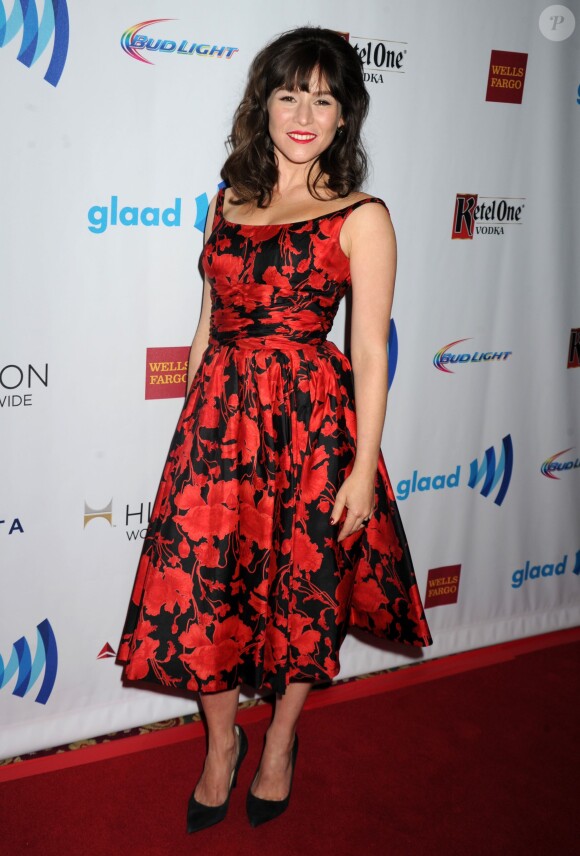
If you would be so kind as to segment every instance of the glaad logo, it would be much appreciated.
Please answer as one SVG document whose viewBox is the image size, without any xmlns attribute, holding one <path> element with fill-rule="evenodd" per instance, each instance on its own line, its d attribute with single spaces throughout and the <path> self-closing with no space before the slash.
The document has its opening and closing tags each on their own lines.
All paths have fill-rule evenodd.
<svg viewBox="0 0 580 856">
<path fill-rule="evenodd" d="M 140 51 L 157 52 L 163 54 L 174 54 L 230 59 L 233 55 L 239 51 L 238 47 L 212 45 L 208 43 L 197 43 L 193 41 L 152 38 L 145 34 L 139 34 L 142 29 L 177 19 L 151 19 L 128 28 L 121 36 L 121 46 L 126 53 L 133 58 L 147 64 L 154 65 L 150 60 L 141 55 Z"/>
<path fill-rule="evenodd" d="M 113 526 L 113 518 L 112 514 L 113 508 L 113 499 L 103 508 L 98 510 L 93 509 L 85 502 L 84 524 L 83 528 L 86 528 L 87 524 L 98 518 L 103 518 L 108 522 L 110 526 Z"/>
<path fill-rule="evenodd" d="M 574 447 L 570 447 L 551 456 L 543 462 L 540 468 L 540 472 L 549 479 L 559 480 L 560 476 L 554 474 L 557 472 L 562 472 L 580 468 L 580 459 L 577 457 L 573 460 L 562 462 L 555 459 L 574 449 Z"/>
<path fill-rule="evenodd" d="M 542 565 L 530 565 L 530 561 L 526 561 L 525 566 L 513 572 L 511 586 L 516 589 L 521 587 L 530 580 L 565 575 L 569 556 L 565 554 L 562 560 L 556 563 L 549 563 Z M 571 570 L 576 576 L 580 576 L 580 550 L 577 550 L 575 558 L 575 566 Z"/>
<path fill-rule="evenodd" d="M 571 330 L 569 346 L 567 368 L 580 367 L 580 328 L 572 328 Z"/>
<path fill-rule="evenodd" d="M 476 458 L 471 462 L 468 486 L 474 489 L 483 478 L 483 483 L 480 493 L 487 498 L 504 476 L 494 502 L 500 506 L 505 498 L 510 483 L 513 466 L 513 448 L 510 434 L 502 439 L 502 451 L 497 467 L 494 447 L 487 448 L 481 466 Z M 420 476 L 417 470 L 413 471 L 412 478 L 399 481 L 396 488 L 397 499 L 403 501 L 407 499 L 411 493 L 459 487 L 461 472 L 461 465 L 457 465 L 454 471 L 448 474 L 439 474 L 432 476 Z"/>
<path fill-rule="evenodd" d="M 390 391 L 394 380 L 398 359 L 398 335 L 394 319 L 391 318 L 390 323 L 388 343 L 387 347 L 388 359 L 388 388 Z"/>
<path fill-rule="evenodd" d="M 168 227 L 179 227 L 181 223 L 181 198 L 175 198 L 174 207 L 168 207 L 162 210 L 158 207 L 145 207 L 141 210 L 135 206 L 124 206 L 119 209 L 118 196 L 111 196 L 111 206 L 93 206 L 88 210 L 89 230 L 95 234 L 101 234 L 107 230 L 108 226 L 136 226 L 140 224 L 148 227 L 164 225 Z"/>
<path fill-rule="evenodd" d="M 451 239 L 473 239 L 474 235 L 503 235 L 505 226 L 521 224 L 522 213 L 525 206 L 525 198 L 480 197 L 478 194 L 458 193 L 456 197 Z M 478 202 L 479 198 L 484 202 Z"/>
<path fill-rule="evenodd" d="M 46 704 L 52 692 L 56 677 L 58 665 L 58 656 L 56 639 L 49 621 L 46 619 L 37 626 L 37 644 L 34 659 L 32 659 L 30 647 L 24 636 L 13 643 L 12 653 L 6 665 L 0 655 L 0 688 L 4 687 L 17 672 L 18 674 L 16 684 L 11 693 L 16 696 L 24 697 L 32 688 L 39 678 L 44 668 L 44 676 L 38 693 L 35 699 L 37 703 Z"/>
<path fill-rule="evenodd" d="M 496 467 L 496 460 L 495 451 L 493 447 L 487 449 L 480 465 L 476 458 L 471 462 L 468 486 L 475 489 L 480 481 L 484 480 L 479 494 L 487 498 L 502 478 L 500 486 L 494 501 L 499 507 L 505 499 L 511 478 L 513 466 L 513 446 L 510 434 L 502 438 L 502 449 L 499 462 Z"/>
<path fill-rule="evenodd" d="M 48 364 L 44 364 L 44 368 L 35 368 L 31 363 L 23 367 L 15 364 L 9 364 L 0 368 L 0 408 L 5 408 L 32 405 L 32 388 L 40 383 L 46 388 L 48 384 Z"/>
<path fill-rule="evenodd" d="M 53 35 L 52 55 L 44 79 L 55 88 L 58 84 L 66 62 L 69 39 L 69 20 L 66 0 L 44 0 L 40 21 L 36 0 L 14 0 L 10 16 L 7 17 L 3 2 L 0 0 L 0 47 L 5 47 L 22 29 L 22 40 L 17 58 L 25 67 L 30 68 L 44 52 Z"/>
<path fill-rule="evenodd" d="M 196 207 L 195 228 L 203 233 L 204 232 L 209 206 L 209 201 L 208 194 L 205 192 L 196 197 L 195 201 Z M 222 181 L 217 184 L 217 190 L 219 190 L 226 186 L 226 182 Z"/>
<path fill-rule="evenodd" d="M 95 234 L 102 234 L 110 227 L 122 226 L 133 227 L 143 226 L 150 227 L 180 227 L 182 223 L 182 197 L 175 197 L 173 205 L 165 208 L 147 206 L 142 208 L 132 205 L 119 205 L 119 196 L 113 195 L 110 200 L 110 205 L 94 205 L 88 209 L 88 230 Z M 205 226 L 209 205 L 208 193 L 203 193 L 196 197 L 195 201 L 196 209 L 194 227 L 203 233 Z M 225 186 L 225 182 L 220 182 L 218 189 Z"/>
<path fill-rule="evenodd" d="M 451 364 L 459 364 L 474 363 L 494 361 L 506 361 L 513 351 L 491 352 L 480 352 L 476 351 L 471 353 L 448 353 L 449 350 L 457 345 L 470 340 L 471 339 L 467 338 L 454 341 L 445 346 L 436 353 L 433 359 L 433 365 L 442 372 L 449 373 L 454 373 L 448 366 Z"/>
</svg>

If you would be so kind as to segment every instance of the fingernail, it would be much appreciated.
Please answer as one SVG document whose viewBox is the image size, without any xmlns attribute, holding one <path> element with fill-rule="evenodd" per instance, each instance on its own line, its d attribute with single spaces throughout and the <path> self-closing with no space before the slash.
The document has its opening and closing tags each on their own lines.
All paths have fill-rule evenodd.
<svg viewBox="0 0 580 856">
<path fill-rule="evenodd" d="M 331 517 L 330 522 L 332 524 L 336 523 L 335 522 L 335 519 Z"/>
</svg>

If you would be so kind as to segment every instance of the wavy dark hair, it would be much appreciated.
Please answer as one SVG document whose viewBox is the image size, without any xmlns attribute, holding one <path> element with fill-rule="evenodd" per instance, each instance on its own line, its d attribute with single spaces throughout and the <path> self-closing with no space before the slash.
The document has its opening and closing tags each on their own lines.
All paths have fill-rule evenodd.
<svg viewBox="0 0 580 856">
<path fill-rule="evenodd" d="M 318 192 L 320 181 L 326 176 L 326 186 L 339 197 L 344 197 L 361 186 L 367 173 L 367 157 L 361 141 L 361 129 L 369 108 L 369 96 L 364 83 L 362 63 L 356 51 L 343 36 L 332 30 L 315 27 L 301 27 L 282 34 L 260 51 L 251 64 L 244 96 L 235 113 L 231 135 L 228 139 L 230 153 L 221 171 L 222 178 L 233 188 L 234 204 L 255 202 L 261 209 L 269 204 L 279 176 L 272 144 L 268 131 L 269 121 L 267 103 L 269 96 L 277 89 L 308 91 L 312 73 L 316 72 L 325 80 L 331 93 L 341 106 L 344 124 L 330 145 L 311 166 L 308 175 L 308 188 L 313 197 L 322 198 Z"/>
</svg>

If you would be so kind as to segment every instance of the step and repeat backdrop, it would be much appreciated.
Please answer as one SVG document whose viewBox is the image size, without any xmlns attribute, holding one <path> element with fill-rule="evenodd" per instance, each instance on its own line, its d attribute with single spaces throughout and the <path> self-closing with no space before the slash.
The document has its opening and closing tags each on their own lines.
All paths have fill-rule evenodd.
<svg viewBox="0 0 580 856">
<path fill-rule="evenodd" d="M 406 528 L 435 644 L 421 653 L 349 635 L 342 651 L 342 678 L 580 624 L 580 245 L 577 232 L 580 173 L 580 8 L 576 0 L 558 6 L 532 0 L 392 0 L 313 0 L 192 3 L 187 0 L 100 0 L 1 0 L 0 5 L 1 134 L 0 474 L 0 758 L 7 757 L 195 711 L 196 699 L 123 684 L 115 657 L 143 538 L 169 443 L 183 402 L 188 350 L 198 319 L 202 286 L 198 268 L 207 205 L 217 187 L 232 115 L 242 94 L 248 65 L 258 49 L 279 32 L 308 23 L 340 30 L 361 55 L 372 105 L 365 136 L 373 167 L 366 189 L 387 201 L 398 236 L 400 259 L 390 336 L 390 390 L 383 449 Z M 346 317 L 344 306 L 331 335 L 343 348 Z"/>
</svg>

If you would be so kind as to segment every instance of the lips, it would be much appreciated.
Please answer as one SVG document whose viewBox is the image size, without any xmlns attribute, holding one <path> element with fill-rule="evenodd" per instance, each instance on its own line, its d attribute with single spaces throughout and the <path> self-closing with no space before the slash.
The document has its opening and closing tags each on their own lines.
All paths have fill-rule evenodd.
<svg viewBox="0 0 580 856">
<path fill-rule="evenodd" d="M 295 131 L 291 131 L 293 132 L 288 132 L 287 136 L 293 141 L 300 144 L 305 144 L 309 143 L 313 141 L 317 138 L 317 135 L 312 133 L 307 132 Z"/>
</svg>

